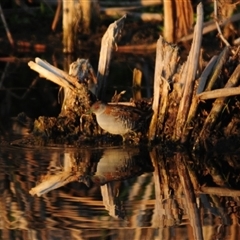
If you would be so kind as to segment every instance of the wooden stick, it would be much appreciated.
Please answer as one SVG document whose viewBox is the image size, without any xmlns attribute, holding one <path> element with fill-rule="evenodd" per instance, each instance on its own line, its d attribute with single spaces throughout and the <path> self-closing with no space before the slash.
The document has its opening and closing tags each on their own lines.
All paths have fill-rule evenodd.
<svg viewBox="0 0 240 240">
<path fill-rule="evenodd" d="M 173 136 L 173 140 L 176 141 L 180 139 L 182 134 L 184 125 L 188 115 L 191 103 L 192 97 L 193 92 L 194 82 L 196 75 L 200 50 L 202 37 L 203 15 L 203 8 L 202 3 L 199 3 L 197 7 L 197 21 L 194 32 L 194 36 L 193 41 L 186 65 L 186 74 L 183 74 L 182 77 L 185 82 L 183 94 L 182 98 L 180 102 L 179 108 L 177 116 L 175 131 Z"/>
</svg>

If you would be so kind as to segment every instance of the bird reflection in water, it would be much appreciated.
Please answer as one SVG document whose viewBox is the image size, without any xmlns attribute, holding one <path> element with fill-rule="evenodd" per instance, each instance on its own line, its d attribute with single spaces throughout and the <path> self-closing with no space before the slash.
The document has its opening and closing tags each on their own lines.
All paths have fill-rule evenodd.
<svg viewBox="0 0 240 240">
<path fill-rule="evenodd" d="M 56 173 L 58 174 L 44 176 L 42 182 L 30 190 L 30 194 L 40 196 L 48 192 L 63 186 L 71 182 L 75 182 L 77 181 L 85 183 L 89 188 L 96 184 L 100 186 L 103 202 L 110 215 L 116 218 L 125 218 L 124 208 L 119 199 L 119 193 L 123 179 L 124 180 L 135 177 L 147 172 L 153 172 L 153 168 L 149 154 L 146 148 L 128 148 L 123 147 L 121 148 L 94 149 L 83 149 L 76 152 L 67 153 L 63 161 L 63 171 Z"/>
</svg>

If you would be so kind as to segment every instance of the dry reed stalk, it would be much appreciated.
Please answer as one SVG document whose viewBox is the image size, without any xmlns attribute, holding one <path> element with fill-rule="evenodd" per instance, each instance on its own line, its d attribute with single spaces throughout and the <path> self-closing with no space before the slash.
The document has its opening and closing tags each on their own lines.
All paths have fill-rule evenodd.
<svg viewBox="0 0 240 240">
<path fill-rule="evenodd" d="M 198 146 L 200 142 L 204 141 L 210 134 L 210 131 L 215 123 L 216 123 L 218 117 L 221 113 L 226 104 L 227 100 L 227 98 L 225 97 L 221 97 L 219 98 L 218 98 L 214 101 L 213 106 L 204 123 L 204 125 L 198 137 L 195 142 L 194 147 L 194 149 Z M 240 75 L 240 65 L 238 65 L 235 69 L 225 86 L 224 88 L 229 90 L 232 91 L 231 89 L 239 83 Z"/>
<path fill-rule="evenodd" d="M 181 77 L 185 82 L 182 99 L 181 99 L 177 116 L 176 121 L 176 125 L 173 137 L 173 141 L 177 141 L 181 138 L 182 134 L 183 128 L 185 124 L 190 107 L 192 99 L 193 91 L 194 87 L 194 83 L 196 76 L 197 70 L 200 51 L 201 45 L 202 36 L 203 16 L 203 8 L 202 3 L 199 3 L 197 7 L 197 21 L 194 32 L 194 36 L 190 52 L 187 61 L 185 68 L 185 70 Z"/>
<path fill-rule="evenodd" d="M 208 63 L 204 70 L 203 71 L 201 75 L 199 80 L 199 84 L 197 89 L 196 94 L 199 94 L 204 91 L 206 84 L 207 80 L 209 76 L 212 71 L 213 67 L 214 67 L 218 57 L 215 54 Z"/>
<path fill-rule="evenodd" d="M 215 90 L 204 92 L 198 95 L 198 97 L 200 100 L 215 99 L 215 98 L 228 97 L 238 95 L 240 95 L 240 87 L 233 87 L 231 88 L 217 89 Z"/>
<path fill-rule="evenodd" d="M 197 207 L 196 198 L 191 180 L 186 165 L 184 157 L 179 151 L 175 156 L 174 156 L 179 176 L 181 184 L 182 184 L 183 188 L 184 195 L 186 200 L 187 210 L 188 215 L 193 231 L 194 239 L 202 240 L 203 238 L 202 229 L 202 225 L 200 219 L 199 211 Z"/>
<path fill-rule="evenodd" d="M 140 87 L 141 89 L 142 75 L 142 71 L 136 68 L 134 68 L 133 73 L 133 85 L 132 83 L 133 89 L 133 98 L 136 100 L 140 100 L 142 98 L 141 95 L 141 91 Z"/>
<path fill-rule="evenodd" d="M 74 51 L 76 42 L 77 31 L 79 16 L 78 18 L 78 13 L 77 8 L 75 4 L 75 1 L 68 1 L 64 0 L 63 3 L 63 16 L 62 20 L 63 32 L 63 52 L 66 53 L 71 53 Z"/>
<path fill-rule="evenodd" d="M 205 91 L 209 91 L 213 89 L 212 88 L 220 74 L 221 71 L 224 64 L 227 60 L 229 55 L 230 48 L 226 46 L 219 56 L 214 68 L 213 73 L 212 71 L 211 77 L 210 77 L 207 85 L 205 89 Z"/>
<path fill-rule="evenodd" d="M 144 53 L 148 53 L 155 52 L 156 50 L 156 44 L 155 42 L 151 44 L 144 44 L 134 45 L 130 45 L 118 46 L 118 52 L 130 53 L 134 52 L 134 54 L 138 54 L 141 53 L 141 55 L 144 51 Z"/>
<path fill-rule="evenodd" d="M 160 36 L 157 42 L 156 59 L 155 63 L 154 86 L 154 92 L 152 108 L 154 112 L 150 125 L 149 130 L 149 141 L 153 140 L 161 134 L 167 111 L 168 105 L 168 100 L 170 87 L 169 82 L 171 82 L 177 66 L 178 58 L 178 48 L 169 44 L 164 40 L 162 36 Z"/>
<path fill-rule="evenodd" d="M 169 42 L 174 42 L 174 25 L 175 27 L 174 20 L 174 9 L 175 5 L 174 1 L 164 0 L 163 0 L 164 8 L 164 38 Z"/>
<path fill-rule="evenodd" d="M 134 88 L 141 88 L 142 76 L 142 71 L 136 68 L 134 68 L 133 73 L 133 84 L 132 84 Z"/>
<path fill-rule="evenodd" d="M 203 193 L 213 195 L 221 196 L 236 197 L 240 197 L 240 190 L 230 189 L 232 188 L 220 187 L 213 187 L 201 186 L 203 187 L 199 187 L 201 188 L 195 192 L 200 194 Z"/>
<path fill-rule="evenodd" d="M 203 30 L 202 35 L 203 33 L 203 35 L 213 31 L 217 29 L 217 27 L 214 20 L 210 20 L 209 22 L 204 23 Z M 221 22 L 221 26 L 224 26 L 230 23 L 235 22 L 240 20 L 240 13 L 236 14 L 233 15 L 233 16 L 228 19 L 226 19 Z M 187 41 L 192 39 L 194 34 L 192 33 L 190 34 L 185 36 L 178 40 L 178 42 L 182 42 Z"/>
<path fill-rule="evenodd" d="M 159 106 L 158 114 L 157 131 L 157 135 L 163 137 L 163 130 L 167 112 L 169 104 L 169 100 L 170 82 L 172 82 L 172 78 L 176 70 L 178 61 L 178 56 L 179 58 L 178 51 L 179 49 L 168 44 L 165 44 L 164 48 L 163 50 L 165 54 L 164 61 L 164 67 L 162 77 L 162 83 L 161 96 Z"/>
<path fill-rule="evenodd" d="M 55 14 L 54 19 L 52 23 L 51 29 L 54 31 L 56 30 L 56 27 L 58 22 L 60 18 L 62 7 L 62 0 L 58 0 L 57 8 Z"/>
<path fill-rule="evenodd" d="M 153 89 L 154 87 L 153 102 L 152 106 L 153 112 L 153 114 L 149 128 L 149 132 L 148 135 L 149 141 L 153 141 L 156 137 L 156 132 L 158 116 L 158 110 L 160 97 L 160 93 L 161 79 L 163 68 L 163 57 L 162 53 L 163 53 L 161 49 L 163 49 L 163 41 L 164 41 L 162 36 L 160 36 L 157 42 L 156 53 L 155 67 L 154 80 L 154 84 Z"/>
<path fill-rule="evenodd" d="M 124 25 L 124 22 L 126 18 L 126 15 L 125 15 L 113 23 L 109 25 L 109 26 L 106 32 L 102 38 L 101 45 L 100 55 L 99 59 L 97 77 L 98 86 L 97 95 L 98 99 L 99 99 L 104 101 L 106 97 L 106 87 L 107 77 L 109 73 L 109 69 L 113 48 L 116 47 L 117 49 L 117 41 L 122 29 Z"/>
<path fill-rule="evenodd" d="M 162 4 L 162 0 L 142 0 L 140 1 L 122 1 L 124 2 L 119 1 L 113 2 L 115 1 L 100 1 L 100 5 L 103 6 L 125 6 L 123 7 L 130 6 L 140 7 L 153 6 L 160 5 Z"/>
<path fill-rule="evenodd" d="M 70 76 L 65 72 L 55 67 L 39 58 L 36 58 L 35 61 L 36 62 L 30 61 L 28 64 L 31 69 L 37 72 L 43 77 L 44 77 L 49 80 L 64 88 L 68 88 L 75 92 L 77 92 L 77 88 L 79 87 L 79 82 L 78 84 L 77 78 Z"/>
<path fill-rule="evenodd" d="M 186 143 L 189 137 L 189 136 L 194 124 L 194 120 L 197 112 L 199 101 L 199 97 L 194 94 L 194 96 L 190 108 L 186 122 L 181 139 L 181 143 Z M 200 93 L 203 91 L 206 84 L 207 79 L 213 67 L 216 62 L 217 58 L 217 56 L 213 56 L 204 70 L 201 75 L 199 81 L 199 85 L 196 92 L 199 93 Z"/>
</svg>

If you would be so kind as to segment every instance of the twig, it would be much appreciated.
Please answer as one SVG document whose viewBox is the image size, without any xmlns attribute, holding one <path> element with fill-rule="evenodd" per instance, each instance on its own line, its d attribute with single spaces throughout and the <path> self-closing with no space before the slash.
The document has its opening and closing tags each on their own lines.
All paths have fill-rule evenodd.
<svg viewBox="0 0 240 240">
<path fill-rule="evenodd" d="M 58 23 L 61 13 L 62 5 L 62 0 L 58 0 L 58 3 L 54 18 L 53 22 L 52 23 L 52 30 L 55 31 L 57 23 Z"/>
<path fill-rule="evenodd" d="M 225 44 L 227 47 L 231 47 L 231 46 L 228 42 L 223 35 L 218 22 L 218 17 L 217 8 L 218 8 L 217 4 L 217 0 L 214 0 L 214 19 L 219 35 L 221 39 Z"/>
</svg>

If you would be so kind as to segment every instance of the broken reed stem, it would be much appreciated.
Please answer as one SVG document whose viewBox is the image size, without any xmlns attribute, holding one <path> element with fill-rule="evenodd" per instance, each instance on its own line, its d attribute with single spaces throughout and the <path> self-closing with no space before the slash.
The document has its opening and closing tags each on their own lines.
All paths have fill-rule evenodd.
<svg viewBox="0 0 240 240">
<path fill-rule="evenodd" d="M 213 91 L 204 92 L 200 94 L 199 94 L 196 96 L 200 99 L 198 100 L 216 99 L 214 98 L 228 97 L 238 95 L 240 95 L 240 87 L 234 87 L 232 88 L 228 88 L 212 90 Z"/>
<path fill-rule="evenodd" d="M 160 95 L 160 88 L 162 79 L 161 79 L 163 68 L 163 51 L 162 53 L 163 44 L 164 40 L 162 36 L 160 36 L 157 42 L 156 51 L 155 71 L 154 76 L 154 87 L 153 85 L 154 91 L 153 98 L 153 102 L 152 106 L 153 114 L 149 128 L 149 132 L 148 135 L 149 141 L 153 141 L 157 136 L 156 137 L 156 132 L 158 116 L 158 110 Z"/>
<path fill-rule="evenodd" d="M 199 101 L 200 101 L 198 96 L 195 95 L 193 98 L 192 103 L 190 107 L 189 113 L 186 122 L 181 139 L 181 143 L 186 143 L 189 137 L 189 136 L 194 124 L 194 120 L 197 112 Z M 206 82 L 210 73 L 211 73 L 213 67 L 217 60 L 217 56 L 213 56 L 204 70 L 201 75 L 199 81 L 199 85 L 197 91 L 197 93 L 201 93 L 203 91 L 206 84 Z"/>
<path fill-rule="evenodd" d="M 164 122 L 165 122 L 167 112 L 169 104 L 169 98 L 170 84 L 168 83 L 172 82 L 172 77 L 174 74 L 176 70 L 179 55 L 177 54 L 179 53 L 178 48 L 169 44 L 165 42 L 164 44 L 164 48 L 162 49 L 164 58 L 163 66 L 164 66 L 162 73 L 162 83 L 160 103 L 158 109 L 157 133 L 158 137 L 159 136 L 163 135 Z"/>
<path fill-rule="evenodd" d="M 209 80 L 206 88 L 205 91 L 210 91 L 215 83 L 219 76 L 221 71 L 222 71 L 222 68 L 227 59 L 229 55 L 229 51 L 230 49 L 229 47 L 225 47 L 224 49 L 219 56 L 216 63 L 213 71 L 211 76 Z"/>
<path fill-rule="evenodd" d="M 141 91 L 142 75 L 142 71 L 136 68 L 134 68 L 133 73 L 133 99 L 136 100 L 140 100 L 142 99 L 141 95 Z"/>
<path fill-rule="evenodd" d="M 64 88 L 70 88 L 73 92 L 74 90 L 74 89 L 70 84 L 70 86 L 59 77 L 57 76 L 53 73 L 45 69 L 34 62 L 32 61 L 31 60 L 28 64 L 29 67 L 33 70 L 37 72 L 42 76 L 40 77 L 43 77 L 47 79 Z"/>
<path fill-rule="evenodd" d="M 191 48 L 185 69 L 186 72 L 182 75 L 182 81 L 184 80 L 185 82 L 182 99 L 181 99 L 177 116 L 176 120 L 176 124 L 175 131 L 173 135 L 173 139 L 174 141 L 178 141 L 181 137 L 184 125 L 190 108 L 192 97 L 194 85 L 194 82 L 196 75 L 198 64 L 199 57 L 202 38 L 203 16 L 203 8 L 202 3 L 199 3 L 197 7 L 197 21 L 194 32 L 194 36 Z"/>
<path fill-rule="evenodd" d="M 217 119 L 219 115 L 222 111 L 225 106 L 227 99 L 226 97 L 222 97 L 218 98 L 214 101 L 213 106 L 204 123 L 204 125 L 194 145 L 194 150 L 198 144 L 209 136 L 209 132 L 217 120 Z M 232 91 L 232 87 L 236 86 L 239 82 L 240 74 L 240 65 L 238 65 L 235 69 L 225 86 L 224 88 L 230 90 L 228 91 Z"/>
<path fill-rule="evenodd" d="M 125 15 L 113 23 L 109 25 L 109 26 L 103 37 L 102 37 L 100 54 L 98 66 L 97 78 L 98 86 L 97 92 L 97 96 L 99 100 L 106 101 L 106 86 L 107 78 L 109 73 L 109 69 L 113 48 L 116 47 L 117 49 L 117 41 L 122 29 L 124 25 L 124 22 L 126 18 L 126 15 Z"/>
<path fill-rule="evenodd" d="M 39 73 L 40 75 L 41 76 L 47 79 L 64 88 L 68 88 L 75 92 L 77 92 L 77 89 L 80 88 L 80 84 L 78 83 L 77 78 L 73 77 L 69 75 L 63 71 L 53 66 L 47 62 L 39 58 L 36 58 L 34 63 L 33 61 L 28 62 L 29 67 L 33 70 Z"/>
<path fill-rule="evenodd" d="M 218 187 L 208 187 L 202 186 L 204 187 L 200 187 L 200 189 L 195 192 L 199 194 L 203 193 L 213 195 L 222 196 L 235 197 L 239 197 L 240 195 L 240 190 L 230 189 L 232 188 Z"/>
<path fill-rule="evenodd" d="M 72 76 L 67 73 L 64 71 L 52 65 L 46 61 L 39 58 L 35 58 L 35 62 L 39 65 L 46 69 L 55 74 L 61 78 L 62 78 L 65 83 L 66 81 L 68 85 L 72 85 L 75 88 L 81 88 L 81 84 L 79 82 L 77 77 L 76 76 Z"/>
<path fill-rule="evenodd" d="M 210 60 L 205 68 L 202 73 L 199 80 L 199 85 L 197 89 L 196 94 L 202 93 L 204 91 L 206 84 L 207 80 L 209 76 L 212 71 L 213 67 L 214 67 L 216 62 L 218 58 L 219 57 L 215 55 L 215 56 L 212 57 L 211 60 Z"/>
<path fill-rule="evenodd" d="M 52 23 L 51 29 L 54 31 L 56 30 L 56 27 L 61 15 L 62 5 L 62 0 L 58 0 L 57 8 L 55 14 L 54 19 Z"/>
<path fill-rule="evenodd" d="M 149 132 L 149 142 L 160 136 L 163 132 L 164 123 L 168 107 L 169 101 L 168 102 L 169 97 L 169 93 L 170 87 L 169 83 L 172 81 L 172 78 L 176 70 L 177 65 L 179 56 L 179 48 L 174 45 L 168 43 L 164 40 L 162 36 L 160 36 L 157 42 L 156 59 L 155 65 L 154 86 L 154 94 L 152 108 L 154 112 L 150 125 Z"/>
</svg>

